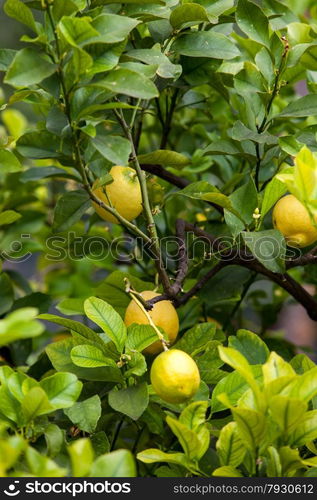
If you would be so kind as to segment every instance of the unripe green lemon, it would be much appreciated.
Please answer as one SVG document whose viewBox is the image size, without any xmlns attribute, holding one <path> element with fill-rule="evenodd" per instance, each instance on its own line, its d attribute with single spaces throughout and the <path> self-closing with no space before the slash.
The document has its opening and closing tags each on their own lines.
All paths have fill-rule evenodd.
<svg viewBox="0 0 317 500">
<path fill-rule="evenodd" d="M 177 312 L 172 303 L 167 300 L 155 303 L 152 309 L 148 312 L 155 325 L 162 328 L 167 335 L 171 344 L 174 342 L 178 334 L 179 328 L 179 321 Z M 126 327 L 134 323 L 139 324 L 149 324 L 148 318 L 136 303 L 133 299 L 127 307 L 124 320 Z M 150 354 L 157 354 L 163 350 L 162 343 L 158 340 L 146 348 L 143 352 Z M 159 294 L 152 291 L 144 291 L 140 293 L 144 300 L 149 300 L 161 294 Z"/>
<path fill-rule="evenodd" d="M 152 387 L 158 396 L 163 400 L 169 403 L 183 403 L 193 397 L 199 388 L 200 382 L 200 376 L 198 368 L 194 360 L 186 352 L 176 349 L 172 349 L 163 352 L 156 357 L 152 365 L 150 375 Z"/>
<path fill-rule="evenodd" d="M 93 191 L 96 196 L 108 206 L 111 204 L 119 213 L 123 217 L 129 221 L 134 219 L 143 211 L 142 202 L 142 197 L 140 184 L 135 171 L 132 168 L 123 166 L 113 166 L 109 172 L 114 181 L 107 185 L 96 188 L 96 182 L 93 187 Z M 106 221 L 114 223 L 119 223 L 118 219 L 105 209 L 99 206 L 97 203 L 93 202 L 93 206 L 100 217 Z"/>
<path fill-rule="evenodd" d="M 306 208 L 294 195 L 287 195 L 279 200 L 276 204 L 273 211 L 273 226 L 283 234 L 288 244 L 295 247 L 305 247 L 313 243 L 317 240 L 317 229 L 313 224 Z"/>
</svg>

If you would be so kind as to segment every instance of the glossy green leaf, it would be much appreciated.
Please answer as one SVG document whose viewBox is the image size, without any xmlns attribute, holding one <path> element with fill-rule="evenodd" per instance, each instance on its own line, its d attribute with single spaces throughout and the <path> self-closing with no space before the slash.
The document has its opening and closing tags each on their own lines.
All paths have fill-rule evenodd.
<svg viewBox="0 0 317 500">
<path fill-rule="evenodd" d="M 158 96 L 157 88 L 151 80 L 143 75 L 129 69 L 117 68 L 119 69 L 112 70 L 105 78 L 94 83 L 94 86 L 104 88 L 117 94 L 121 94 L 143 99 L 150 99 Z"/>
<path fill-rule="evenodd" d="M 127 330 L 119 314 L 106 302 L 96 297 L 91 297 L 85 301 L 84 306 L 85 312 L 89 319 L 99 326 L 115 344 L 119 352 L 123 351 L 124 346 L 127 336 Z"/>
<path fill-rule="evenodd" d="M 183 155 L 174 151 L 166 150 L 158 150 L 148 154 L 139 155 L 138 158 L 140 164 L 157 164 L 165 166 L 169 166 L 179 168 L 186 166 L 190 163 L 190 159 Z"/>
<path fill-rule="evenodd" d="M 138 420 L 148 406 L 149 399 L 148 390 L 146 382 L 123 389 L 119 390 L 115 390 L 110 391 L 109 396 L 109 405 L 115 410 L 124 414 L 128 416 L 134 420 Z"/>
<path fill-rule="evenodd" d="M 64 412 L 74 425 L 75 425 L 81 430 L 85 432 L 92 433 L 95 431 L 98 421 L 101 415 L 101 403 L 100 399 L 98 395 L 95 395 L 85 400 L 76 403 L 71 407 L 64 410 Z"/>
<path fill-rule="evenodd" d="M 222 428 L 219 438 L 216 445 L 221 465 L 224 466 L 230 466 L 235 467 L 239 466 L 242 462 L 246 453 L 246 448 L 245 450 L 244 444 L 238 432 L 237 426 L 236 422 L 231 422 Z"/>
<path fill-rule="evenodd" d="M 110 358 L 105 357 L 100 349 L 94 346 L 90 345 L 78 345 L 72 349 L 71 354 L 71 359 L 74 364 L 81 367 L 88 368 L 92 368 L 106 366 L 111 366 L 115 368 L 117 366 L 114 360 Z"/>
<path fill-rule="evenodd" d="M 112 478 L 119 477 L 119 478 L 126 477 L 136 477 L 136 467 L 133 455 L 129 450 L 124 449 L 120 449 L 98 457 L 91 468 L 90 477 L 108 477 Z"/>
<path fill-rule="evenodd" d="M 99 153 L 105 158 L 114 164 L 121 165 L 127 165 L 128 161 L 131 151 L 131 145 L 128 140 L 124 138 L 119 136 L 114 136 L 109 135 L 105 136 L 100 136 L 93 139 L 92 143 Z"/>
<path fill-rule="evenodd" d="M 56 70 L 56 66 L 40 56 L 38 52 L 31 48 L 24 48 L 17 53 L 14 58 L 6 74 L 5 82 L 15 87 L 25 87 L 39 83 L 46 78 L 53 74 Z"/>
<path fill-rule="evenodd" d="M 82 216 L 87 210 L 90 207 L 91 203 L 89 196 L 84 190 L 74 190 L 76 191 L 71 191 L 64 194 L 58 199 L 55 209 L 54 214 L 54 219 L 53 226 L 54 232 L 62 232 L 66 231 L 82 218 Z"/>
<path fill-rule="evenodd" d="M 232 59 L 240 55 L 239 50 L 231 39 L 221 33 L 211 30 L 209 31 L 200 31 L 182 35 L 176 39 L 171 48 L 175 53 L 191 57 L 207 57 L 215 59 Z"/>
<path fill-rule="evenodd" d="M 249 363 L 253 365 L 262 364 L 266 362 L 268 358 L 269 354 L 269 349 L 263 341 L 259 336 L 247 330 L 240 329 L 235 336 L 230 336 L 228 340 L 228 346 L 233 348 L 240 352 L 247 359 Z"/>
<path fill-rule="evenodd" d="M 251 1 L 247 0 L 239 0 L 238 2 L 236 14 L 236 21 L 240 29 L 249 37 L 253 40 L 268 47 L 269 47 L 269 25 L 268 20 L 261 9 L 255 4 Z"/>
<path fill-rule="evenodd" d="M 40 386 L 46 393 L 48 397 L 50 403 L 55 409 L 66 408 L 72 406 L 79 396 L 81 392 L 83 384 L 78 380 L 76 376 L 70 373 L 57 373 L 53 375 L 45 378 L 40 381 Z"/>
</svg>

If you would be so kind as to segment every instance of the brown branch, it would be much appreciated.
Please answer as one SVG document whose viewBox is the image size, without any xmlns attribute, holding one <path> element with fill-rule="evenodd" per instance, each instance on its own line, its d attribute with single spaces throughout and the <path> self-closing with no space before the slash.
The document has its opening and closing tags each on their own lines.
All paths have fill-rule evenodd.
<svg viewBox="0 0 317 500">
<path fill-rule="evenodd" d="M 183 305 L 191 298 L 199 292 L 203 286 L 221 270 L 229 263 L 221 260 L 216 264 L 216 265 L 205 274 L 203 276 L 191 289 L 182 296 L 180 298 L 176 298 L 174 301 L 175 307 L 179 307 Z"/>
<path fill-rule="evenodd" d="M 265 266 L 245 250 L 240 251 L 240 255 L 236 256 L 234 250 L 226 248 L 219 239 L 192 224 L 185 221 L 184 224 L 185 231 L 191 231 L 197 236 L 208 240 L 213 246 L 216 251 L 220 252 L 221 256 L 218 264 L 203 277 L 189 292 L 179 299 L 175 297 L 174 302 L 176 306 L 182 305 L 205 285 L 219 270 L 228 265 L 237 265 L 253 271 L 266 277 L 278 285 L 286 291 L 305 308 L 311 319 L 317 321 L 317 301 L 299 283 L 286 273 L 275 273 L 266 268 Z M 310 258 L 315 256 L 310 254 Z M 317 251 L 317 248 L 312 251 Z"/>
<path fill-rule="evenodd" d="M 295 267 L 303 266 L 311 264 L 317 263 L 317 247 L 315 247 L 306 254 L 291 260 L 286 261 L 286 267 L 287 269 L 291 269 Z"/>
<path fill-rule="evenodd" d="M 141 164 L 141 168 L 146 171 L 160 178 L 181 189 L 182 189 L 189 185 L 190 181 L 185 178 L 176 175 L 168 171 L 160 165 L 150 164 Z M 223 216 L 224 211 L 222 207 L 216 204 L 211 202 L 206 202 L 215 209 Z"/>
</svg>

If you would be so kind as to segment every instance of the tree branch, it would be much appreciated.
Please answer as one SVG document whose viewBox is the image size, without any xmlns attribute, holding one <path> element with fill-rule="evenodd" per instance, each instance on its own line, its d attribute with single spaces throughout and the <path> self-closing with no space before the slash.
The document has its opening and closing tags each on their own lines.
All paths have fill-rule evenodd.
<svg viewBox="0 0 317 500">
<path fill-rule="evenodd" d="M 180 298 L 176 298 L 174 301 L 175 307 L 179 307 L 183 305 L 191 298 L 199 292 L 203 286 L 221 270 L 229 263 L 221 260 L 216 264 L 216 265 L 205 274 L 203 276 L 191 289 L 182 296 Z"/>
<path fill-rule="evenodd" d="M 217 238 L 192 224 L 185 221 L 184 223 L 185 231 L 191 231 L 197 236 L 207 239 L 221 255 L 219 263 L 211 270 L 194 286 L 192 290 L 179 299 L 173 300 L 176 306 L 182 305 L 206 284 L 219 270 L 228 265 L 237 265 L 253 271 L 266 277 L 278 285 L 286 291 L 305 308 L 311 319 L 317 321 L 317 301 L 299 283 L 286 273 L 275 273 L 266 268 L 265 266 L 250 254 L 244 251 L 240 252 L 240 256 L 236 256 L 231 249 L 227 250 L 225 246 Z"/>
</svg>

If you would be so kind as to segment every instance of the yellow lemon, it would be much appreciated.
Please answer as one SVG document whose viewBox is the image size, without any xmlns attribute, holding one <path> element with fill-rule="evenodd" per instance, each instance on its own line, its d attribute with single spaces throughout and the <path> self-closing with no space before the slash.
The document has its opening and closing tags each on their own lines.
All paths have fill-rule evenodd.
<svg viewBox="0 0 317 500">
<path fill-rule="evenodd" d="M 153 307 L 151 311 L 148 311 L 150 316 L 157 327 L 161 327 L 168 336 L 170 344 L 174 342 L 178 334 L 179 328 L 179 321 L 177 311 L 169 300 L 164 300 L 156 303 Z M 134 300 L 132 300 L 127 307 L 124 320 L 127 327 L 128 326 L 134 323 L 141 324 L 149 324 L 148 318 Z M 156 354 L 162 351 L 162 343 L 158 340 L 146 348 L 144 351 L 149 354 Z M 143 291 L 141 294 L 144 300 L 149 300 L 161 294 L 159 294 L 152 291 Z"/>
<path fill-rule="evenodd" d="M 308 212 L 304 205 L 293 195 L 287 195 L 279 200 L 276 204 L 273 211 L 273 226 L 283 234 L 287 242 L 290 246 L 301 247 L 305 247 L 311 244 L 317 240 L 317 228 L 313 225 Z"/>
<path fill-rule="evenodd" d="M 121 216 L 130 221 L 136 218 L 143 211 L 142 202 L 142 197 L 140 184 L 135 172 L 132 168 L 123 166 L 113 166 L 110 171 L 113 180 L 110 184 L 96 188 L 93 185 L 93 191 L 96 196 L 107 205 L 110 205 L 118 211 Z M 119 223 L 118 219 L 105 209 L 93 202 L 93 206 L 100 217 L 108 222 Z"/>
<path fill-rule="evenodd" d="M 165 401 L 171 403 L 182 403 L 192 398 L 198 390 L 200 383 L 200 376 L 198 368 L 194 360 L 186 352 L 176 349 L 171 349 L 160 354 L 153 362 L 150 375 L 152 387 L 158 396 Z"/>
</svg>

